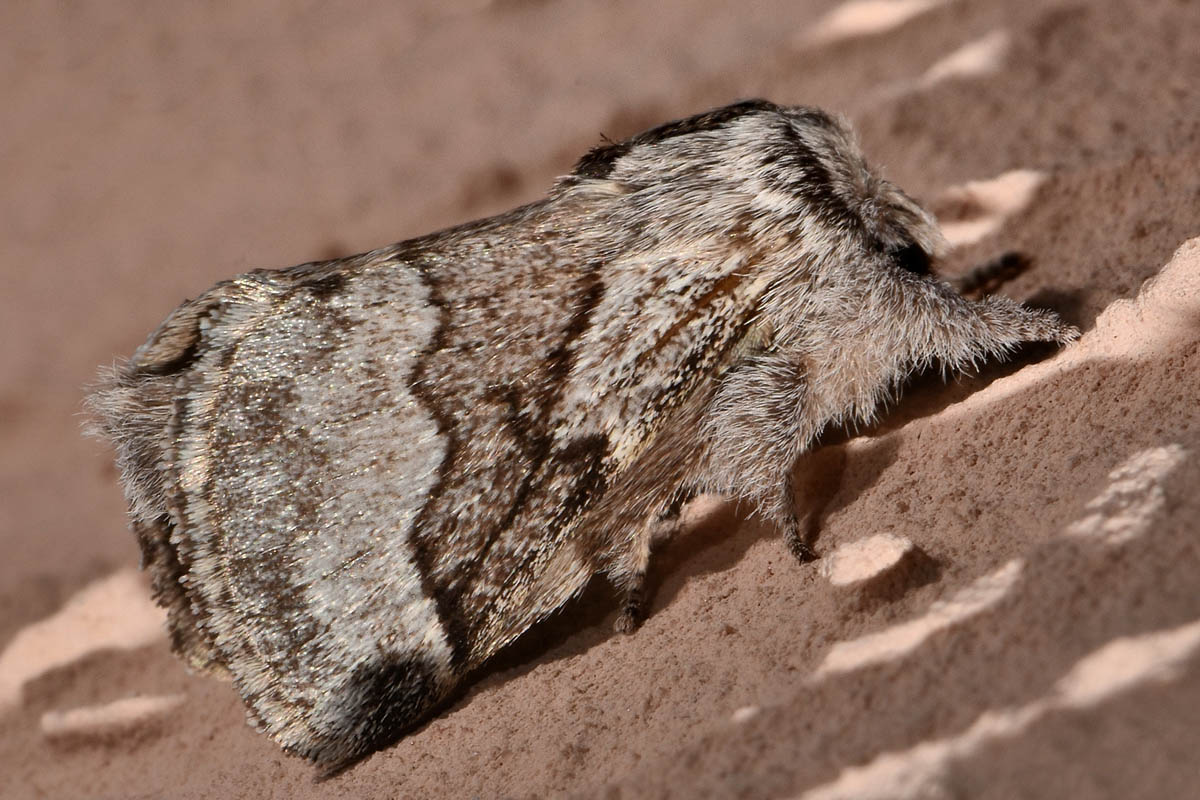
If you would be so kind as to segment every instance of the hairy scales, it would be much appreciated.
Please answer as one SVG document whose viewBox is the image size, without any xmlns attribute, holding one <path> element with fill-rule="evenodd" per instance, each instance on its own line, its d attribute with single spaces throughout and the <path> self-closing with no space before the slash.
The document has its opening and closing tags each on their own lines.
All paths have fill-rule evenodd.
<svg viewBox="0 0 1200 800">
<path fill-rule="evenodd" d="M 934 362 L 956 370 L 1030 340 L 1068 341 L 1076 334 L 1052 316 L 998 298 L 968 302 L 928 271 L 944 245 L 931 216 L 867 166 L 845 124 L 820 111 L 747 100 L 594 149 L 538 204 L 356 257 L 235 277 L 180 307 L 90 400 L 102 430 L 115 442 L 134 524 L 159 602 L 168 608 L 173 645 L 195 667 L 231 675 L 256 724 L 290 750 L 335 770 L 410 731 L 473 668 L 578 592 L 595 572 L 605 572 L 625 598 L 619 629 L 631 630 L 641 615 L 650 546 L 684 498 L 699 489 L 746 497 L 779 524 L 794 552 L 810 554 L 798 534 L 789 477 L 794 461 L 827 425 L 869 420 L 911 371 Z"/>
</svg>

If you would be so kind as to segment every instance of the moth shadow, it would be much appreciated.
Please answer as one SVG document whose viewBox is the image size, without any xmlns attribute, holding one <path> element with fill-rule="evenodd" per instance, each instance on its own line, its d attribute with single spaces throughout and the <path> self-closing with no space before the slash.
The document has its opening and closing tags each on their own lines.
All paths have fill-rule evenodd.
<svg viewBox="0 0 1200 800">
<path fill-rule="evenodd" d="M 1030 308 L 1053 311 L 1063 320 L 1083 330 L 1093 327 L 1097 313 L 1089 313 L 1087 293 L 1077 289 L 1067 290 L 1044 287 L 1025 299 L 1022 303 Z"/>
<path fill-rule="evenodd" d="M 482 688 L 493 683 L 506 681 L 525 673 L 542 664 L 578 655 L 611 637 L 619 635 L 613 631 L 612 624 L 616 614 L 617 600 L 604 575 L 596 574 L 580 594 L 566 603 L 547 618 L 534 625 L 517 639 L 494 656 L 475 673 L 468 682 Z"/>
<path fill-rule="evenodd" d="M 750 547 L 758 541 L 779 534 L 771 526 L 755 516 L 751 507 L 735 500 L 710 495 L 697 498 L 687 507 L 681 519 L 681 528 L 669 541 L 656 550 L 648 579 L 652 614 L 670 605 L 688 582 L 703 575 L 724 572 L 736 566 Z"/>
<path fill-rule="evenodd" d="M 812 451 L 803 455 L 793 471 L 793 484 L 796 488 L 795 502 L 805 540 L 819 557 L 822 549 L 820 537 L 830 515 L 851 505 L 874 485 L 886 470 L 896 459 L 900 442 L 894 438 L 878 439 L 871 448 L 852 450 L 848 444 L 851 437 L 844 431 L 838 431 Z"/>
<path fill-rule="evenodd" d="M 793 471 L 796 503 L 806 541 L 819 553 L 821 532 L 829 516 L 853 504 L 857 498 L 867 492 L 897 458 L 902 440 L 902 429 L 917 420 L 934 416 L 998 380 L 1046 358 L 1058 350 L 1058 346 L 1046 343 L 1025 343 L 1003 362 L 988 362 L 972 373 L 958 375 L 949 379 L 935 366 L 912 375 L 901 388 L 898 400 L 891 404 L 875 423 L 860 429 L 837 427 L 824 431 L 813 449 L 800 457 Z M 851 447 L 850 442 L 864 436 L 867 447 Z"/>
<path fill-rule="evenodd" d="M 597 573 L 582 592 L 545 619 L 533 626 L 512 644 L 502 650 L 462 682 L 463 690 L 447 700 L 442 711 L 447 711 L 470 698 L 475 692 L 518 678 L 539 666 L 581 654 L 607 640 L 623 636 L 613 629 L 619 606 L 616 594 L 605 576 Z M 735 501 L 706 495 L 685 509 L 682 528 L 671 540 L 655 550 L 649 577 L 650 617 L 667 607 L 686 583 L 699 575 L 732 569 L 755 541 L 774 533 L 770 527 L 752 519 L 750 514 Z"/>
<path fill-rule="evenodd" d="M 985 388 L 996 380 L 1012 375 L 1028 366 L 1044 360 L 1060 350 L 1060 346 L 1052 343 L 1028 342 L 1018 346 L 1004 361 L 989 361 L 975 369 L 949 377 L 943 375 L 939 367 L 933 366 L 912 375 L 901 387 L 898 400 L 888 405 L 878 421 L 853 433 L 877 437 L 893 433 L 919 419 L 933 416 Z"/>
<path fill-rule="evenodd" d="M 734 501 L 706 495 L 685 510 L 682 528 L 671 540 L 655 550 L 647 586 L 651 603 L 650 616 L 667 605 L 686 581 L 698 575 L 726 570 L 734 566 L 752 543 L 771 533 L 770 529 L 751 520 L 749 512 Z M 473 679 L 480 687 L 497 678 L 506 680 L 542 664 L 577 655 L 610 638 L 622 636 L 612 628 L 618 614 L 618 599 L 607 578 L 598 572 L 589 582 L 583 591 L 546 619 L 538 623 L 481 667 Z"/>
</svg>

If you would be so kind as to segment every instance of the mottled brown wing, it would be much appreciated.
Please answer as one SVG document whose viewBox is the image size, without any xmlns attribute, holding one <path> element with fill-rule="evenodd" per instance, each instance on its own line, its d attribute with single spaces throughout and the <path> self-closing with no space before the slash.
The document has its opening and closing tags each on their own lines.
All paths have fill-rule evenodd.
<svg viewBox="0 0 1200 800">
<path fill-rule="evenodd" d="M 124 457 L 134 516 L 179 648 L 197 666 L 230 672 L 255 721 L 286 748 L 332 768 L 378 748 L 418 722 L 470 669 L 580 589 L 595 568 L 594 553 L 566 546 L 580 522 L 645 449 L 665 417 L 707 379 L 744 330 L 763 287 L 728 249 L 714 266 L 702 249 L 685 255 L 651 248 L 630 254 L 590 251 L 583 239 L 562 233 L 552 203 L 341 262 L 246 275 L 218 286 L 173 314 L 94 405 L 141 409 L 107 425 Z M 157 460 L 153 474 L 135 465 Z"/>
</svg>

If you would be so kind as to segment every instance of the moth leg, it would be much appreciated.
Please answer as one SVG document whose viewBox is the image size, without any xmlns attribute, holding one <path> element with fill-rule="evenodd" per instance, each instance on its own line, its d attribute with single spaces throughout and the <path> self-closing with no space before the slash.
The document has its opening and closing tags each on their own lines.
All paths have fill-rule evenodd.
<svg viewBox="0 0 1200 800">
<path fill-rule="evenodd" d="M 771 351 L 757 354 L 736 367 L 724 378 L 703 423 L 708 449 L 705 480 L 719 491 L 730 492 L 754 502 L 759 512 L 780 528 L 789 550 L 802 562 L 813 560 L 816 556 L 796 509 L 794 467 L 799 456 L 808 449 L 825 421 L 807 374 L 804 354 L 796 351 Z"/>
<path fill-rule="evenodd" d="M 621 598 L 621 611 L 614 625 L 614 630 L 619 633 L 629 634 L 638 628 L 645 619 L 647 600 L 646 582 L 651 551 L 655 544 L 668 538 L 677 530 L 682 509 L 697 493 L 693 487 L 681 487 L 672 496 L 668 504 L 664 509 L 649 516 L 636 530 L 624 549 L 618 556 L 608 573 Z"/>
<path fill-rule="evenodd" d="M 617 633 L 630 634 L 639 627 L 645 616 L 646 596 L 646 583 L 652 539 L 652 530 L 659 517 L 657 513 L 637 527 L 623 551 L 609 571 L 609 577 L 618 591 L 621 601 L 621 611 L 614 624 L 614 629 Z"/>
<path fill-rule="evenodd" d="M 667 505 L 656 517 L 658 527 L 653 538 L 655 542 L 670 535 L 677 526 L 683 508 L 700 494 L 698 488 L 692 485 L 685 485 L 679 487 L 672 495 Z"/>
<path fill-rule="evenodd" d="M 780 487 L 781 496 L 778 498 L 779 510 L 778 514 L 783 526 L 785 543 L 792 554 L 800 563 L 806 563 L 817 559 L 818 555 L 813 547 L 811 537 L 803 529 L 800 517 L 796 511 L 795 503 L 796 491 L 794 473 L 790 471 L 784 478 Z"/>
</svg>

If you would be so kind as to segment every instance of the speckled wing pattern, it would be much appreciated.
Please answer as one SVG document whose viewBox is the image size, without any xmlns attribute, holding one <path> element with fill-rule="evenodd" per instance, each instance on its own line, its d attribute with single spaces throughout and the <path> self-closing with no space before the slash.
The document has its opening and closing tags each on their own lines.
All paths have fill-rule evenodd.
<svg viewBox="0 0 1200 800">
<path fill-rule="evenodd" d="M 196 666 L 230 671 L 256 722 L 289 749 L 329 766 L 342 763 L 392 740 L 448 691 L 460 676 L 579 590 L 597 568 L 594 553 L 563 546 L 615 476 L 635 463 L 660 424 L 734 343 L 763 288 L 727 253 L 723 269 L 702 269 L 654 247 L 629 253 L 600 253 L 574 230 L 560 230 L 559 209 L 537 203 L 500 218 L 339 262 L 252 273 L 220 285 L 174 313 L 128 368 L 173 381 L 164 485 L 169 517 L 142 533 L 150 561 L 169 573 L 159 584 L 182 583 L 171 612 L 176 641 Z"/>
</svg>

